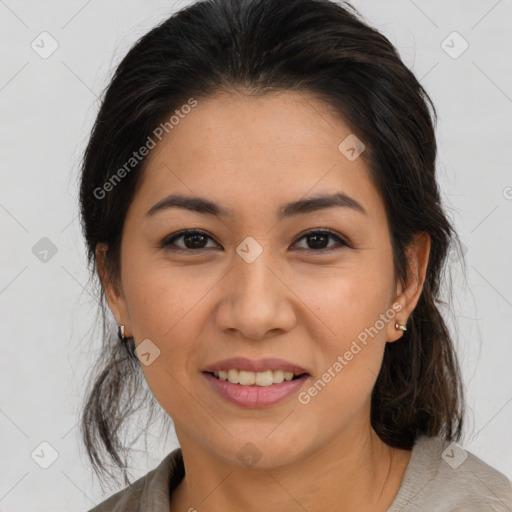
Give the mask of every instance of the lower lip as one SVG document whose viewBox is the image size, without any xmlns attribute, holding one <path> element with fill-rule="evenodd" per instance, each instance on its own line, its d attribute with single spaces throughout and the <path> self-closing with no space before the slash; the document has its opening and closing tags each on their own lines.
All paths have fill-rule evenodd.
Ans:
<svg viewBox="0 0 512 512">
<path fill-rule="evenodd" d="M 284 381 L 278 384 L 273 384 L 269 386 L 246 386 L 238 384 L 234 384 L 227 381 L 221 380 L 208 373 L 202 373 L 215 391 L 223 398 L 229 402 L 242 407 L 253 408 L 257 408 L 271 406 L 295 394 L 302 387 L 304 383 L 310 376 L 306 374 L 294 380 L 288 381 Z"/>
</svg>

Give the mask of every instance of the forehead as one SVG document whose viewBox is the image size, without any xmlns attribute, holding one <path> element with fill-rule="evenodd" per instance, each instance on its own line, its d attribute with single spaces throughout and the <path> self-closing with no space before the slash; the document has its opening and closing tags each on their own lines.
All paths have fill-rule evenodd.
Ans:
<svg viewBox="0 0 512 512">
<path fill-rule="evenodd" d="M 325 103 L 308 94 L 291 91 L 259 97 L 250 97 L 238 94 L 216 96 L 197 100 L 197 105 L 187 114 L 182 114 L 179 120 L 148 155 L 142 184 L 136 199 L 137 204 L 149 208 L 168 194 L 179 191 L 191 195 L 206 197 L 233 210 L 243 203 L 268 209 L 268 204 L 280 204 L 310 195 L 343 192 L 363 204 L 370 214 L 383 215 L 383 205 L 371 181 L 366 162 L 362 157 L 350 161 L 339 148 L 341 142 L 353 135 L 349 126 Z"/>
<path fill-rule="evenodd" d="M 187 151 L 192 153 L 194 157 L 228 160 L 234 156 L 244 158 L 244 162 L 250 161 L 260 152 L 258 161 L 262 163 L 262 157 L 277 158 L 281 157 L 294 160 L 317 149 L 330 152 L 332 156 L 339 156 L 339 137 L 350 134 L 350 130 L 341 117 L 334 115 L 330 106 L 307 93 L 289 91 L 254 97 L 237 93 L 223 94 L 198 100 L 197 106 L 187 115 L 165 137 L 162 146 L 166 145 L 168 150 L 173 151 L 184 145 Z M 158 149 L 150 155 L 151 159 L 158 157 Z"/>
</svg>

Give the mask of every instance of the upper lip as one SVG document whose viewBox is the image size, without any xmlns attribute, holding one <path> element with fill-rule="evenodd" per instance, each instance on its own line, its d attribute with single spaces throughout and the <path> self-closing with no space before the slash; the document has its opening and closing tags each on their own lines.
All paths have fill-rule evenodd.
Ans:
<svg viewBox="0 0 512 512">
<path fill-rule="evenodd" d="M 296 364 L 277 358 L 265 358 L 256 360 L 252 360 L 242 357 L 235 357 L 218 361 L 206 367 L 201 371 L 206 372 L 215 372 L 223 370 L 235 369 L 239 370 L 255 372 L 261 372 L 269 370 L 280 370 L 293 372 L 296 376 L 304 373 L 308 373 L 307 370 Z"/>
</svg>

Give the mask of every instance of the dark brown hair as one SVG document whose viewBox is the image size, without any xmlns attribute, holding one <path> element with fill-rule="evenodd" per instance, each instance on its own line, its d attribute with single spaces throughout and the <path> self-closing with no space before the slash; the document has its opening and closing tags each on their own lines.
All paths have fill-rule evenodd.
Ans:
<svg viewBox="0 0 512 512">
<path fill-rule="evenodd" d="M 378 435 L 390 446 L 410 449 L 420 433 L 457 441 L 461 439 L 464 410 L 462 381 L 452 338 L 441 313 L 440 287 L 449 249 L 460 242 L 443 209 L 436 177 L 435 109 L 431 99 L 385 36 L 369 26 L 350 4 L 341 5 L 328 0 L 204 0 L 182 9 L 141 38 L 120 63 L 105 93 L 83 160 L 80 197 L 82 223 L 92 280 L 97 278 L 96 246 L 102 242 L 108 246 L 105 262 L 109 278 L 117 284 L 120 274 L 120 244 L 127 210 L 143 177 L 145 159 L 140 162 L 107 194 L 97 193 L 145 142 L 159 123 L 192 97 L 199 101 L 220 92 L 238 91 L 255 96 L 286 90 L 302 91 L 313 95 L 341 115 L 367 147 L 363 154 L 387 210 L 396 277 L 405 284 L 407 276 L 406 249 L 415 234 L 426 231 L 431 237 L 431 250 L 423 291 L 402 338 L 386 345 L 382 367 L 372 394 L 371 423 Z M 123 344 L 116 336 L 116 328 L 106 320 L 105 294 L 101 282 L 97 281 L 103 323 L 103 349 L 93 371 L 82 411 L 81 430 L 88 454 L 98 476 L 107 474 L 107 463 L 122 471 L 127 484 L 126 461 L 120 456 L 129 452 L 119 433 L 127 418 L 143 405 L 150 407 L 152 417 L 156 404 L 143 379 L 132 339 Z"/>
</svg>

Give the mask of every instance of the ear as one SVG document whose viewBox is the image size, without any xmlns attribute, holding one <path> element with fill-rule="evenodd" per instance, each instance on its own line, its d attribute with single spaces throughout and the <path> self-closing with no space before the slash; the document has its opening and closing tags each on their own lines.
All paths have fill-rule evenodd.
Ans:
<svg viewBox="0 0 512 512">
<path fill-rule="evenodd" d="M 393 308 L 396 313 L 395 317 L 388 323 L 387 330 L 387 341 L 392 342 L 402 337 L 403 331 L 395 327 L 395 322 L 405 324 L 415 308 L 420 298 L 425 280 L 430 251 L 431 241 L 430 236 L 424 232 L 416 234 L 406 249 L 407 265 L 407 283 L 398 283 L 396 296 L 393 302 Z"/>
<path fill-rule="evenodd" d="M 125 337 L 131 337 L 131 329 L 129 323 L 129 317 L 125 298 L 120 283 L 117 283 L 109 273 L 105 263 L 108 246 L 105 244 L 101 243 L 96 246 L 95 254 L 98 272 L 106 297 L 109 307 L 113 314 L 117 323 L 125 326 Z"/>
</svg>

